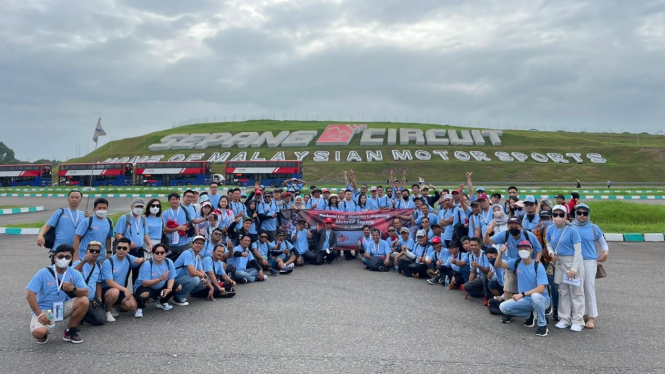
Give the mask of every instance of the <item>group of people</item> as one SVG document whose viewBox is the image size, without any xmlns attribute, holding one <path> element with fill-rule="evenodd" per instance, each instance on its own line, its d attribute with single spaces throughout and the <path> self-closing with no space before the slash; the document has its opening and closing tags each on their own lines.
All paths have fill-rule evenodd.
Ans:
<svg viewBox="0 0 665 374">
<path fill-rule="evenodd" d="M 122 215 L 115 224 L 107 216 L 109 202 L 104 198 L 95 199 L 92 214 L 78 210 L 83 194 L 75 189 L 68 194 L 68 208 L 58 209 L 41 229 L 36 244 L 51 248 L 51 265 L 38 271 L 28 286 L 28 302 L 32 311 L 31 332 L 38 343 L 45 344 L 55 321 L 70 319 L 62 340 L 82 343 L 79 327 L 83 322 L 93 325 L 114 322 L 121 311 L 134 312 L 134 318 L 142 318 L 144 309 L 150 304 L 164 311 L 189 305 L 188 297 L 211 299 L 234 297 L 237 284 L 267 281 L 268 275 L 290 274 L 297 265 L 330 263 L 338 259 L 361 259 L 368 270 L 394 272 L 462 291 L 465 297 L 483 298 L 485 306 L 497 305 L 504 323 L 512 322 L 514 317 L 525 317 L 527 326 L 538 325 L 537 335 L 547 336 L 548 314 L 558 321 L 556 327 L 578 331 L 595 327 L 597 312 L 594 278 L 597 264 L 607 259 L 608 249 L 601 230 L 590 221 L 590 208 L 574 196 L 570 202 L 541 200 L 528 196 L 521 200 L 516 187 L 509 187 L 506 200 L 497 192 L 488 197 L 483 187 L 473 188 L 470 172 L 466 183 L 451 191 L 420 183 L 407 186 L 405 172 L 400 182 L 391 171 L 389 187 L 357 184 L 355 172 L 343 172 L 347 187 L 336 194 L 313 186 L 304 192 L 305 181 L 293 180 L 286 187 L 267 190 L 258 184 L 247 196 L 238 188 L 229 189 L 225 195 L 220 193 L 218 184 L 212 183 L 208 191 L 188 190 L 169 194 L 166 201 L 134 199 L 127 214 Z M 362 227 L 363 234 L 354 248 L 339 249 L 334 219 L 326 218 L 322 228 L 300 219 L 294 228 L 289 228 L 282 222 L 280 212 L 289 209 L 335 210 L 342 211 L 385 210 L 396 211 L 385 233 L 375 227 Z"/>
</svg>

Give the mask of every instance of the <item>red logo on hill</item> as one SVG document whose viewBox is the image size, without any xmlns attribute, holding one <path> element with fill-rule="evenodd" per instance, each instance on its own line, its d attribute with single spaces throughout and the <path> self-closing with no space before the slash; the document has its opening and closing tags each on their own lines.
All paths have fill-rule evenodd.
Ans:
<svg viewBox="0 0 665 374">
<path fill-rule="evenodd" d="M 355 134 L 362 133 L 367 126 L 366 124 L 343 124 L 339 125 L 328 125 L 326 129 L 319 138 L 316 143 L 318 145 L 324 145 L 328 146 L 333 145 L 348 145 Z"/>
</svg>

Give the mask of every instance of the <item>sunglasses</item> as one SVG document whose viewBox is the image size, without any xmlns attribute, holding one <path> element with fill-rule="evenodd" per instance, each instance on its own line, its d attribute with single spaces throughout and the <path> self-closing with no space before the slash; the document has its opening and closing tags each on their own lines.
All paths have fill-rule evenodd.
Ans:
<svg viewBox="0 0 665 374">
<path fill-rule="evenodd" d="M 150 207 L 161 207 L 161 205 L 157 204 L 152 204 L 154 205 L 150 205 Z"/>
<path fill-rule="evenodd" d="M 98 254 L 102 251 L 100 250 L 88 250 L 90 253 L 94 254 Z"/>
<path fill-rule="evenodd" d="M 216 232 L 212 233 L 213 236 L 222 236 L 222 233 Z"/>
<path fill-rule="evenodd" d="M 62 256 L 57 256 L 56 259 L 62 259 L 71 260 L 72 258 L 72 256 L 70 255 L 66 255 Z"/>
<path fill-rule="evenodd" d="M 578 211 L 575 213 L 579 216 L 588 216 L 589 214 L 589 212 L 587 211 Z"/>
<path fill-rule="evenodd" d="M 389 230 L 391 229 L 387 230 L 389 232 L 395 232 L 395 230 Z"/>
<path fill-rule="evenodd" d="M 163 251 L 156 251 L 158 252 L 153 252 L 154 255 L 164 255 L 167 253 Z"/>
<path fill-rule="evenodd" d="M 265 236 L 260 236 L 261 239 L 266 239 L 269 237 Z"/>
<path fill-rule="evenodd" d="M 121 250 L 128 251 L 130 248 L 129 247 L 119 246 L 115 248 L 117 249 L 115 250 Z"/>
<path fill-rule="evenodd" d="M 536 205 L 533 203 L 528 202 L 523 204 L 526 205 L 524 206 L 531 207 Z"/>
<path fill-rule="evenodd" d="M 552 217 L 556 217 L 565 218 L 566 216 L 566 214 L 564 213 L 552 213 Z"/>
</svg>

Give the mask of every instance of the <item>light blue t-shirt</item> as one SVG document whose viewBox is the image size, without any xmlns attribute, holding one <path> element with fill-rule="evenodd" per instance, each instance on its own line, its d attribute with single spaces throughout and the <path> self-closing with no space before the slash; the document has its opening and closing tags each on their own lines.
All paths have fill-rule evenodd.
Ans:
<svg viewBox="0 0 665 374">
<path fill-rule="evenodd" d="M 428 243 L 427 242 L 425 246 L 420 245 L 419 243 L 415 243 L 412 249 L 411 250 L 412 253 L 416 255 L 415 263 L 421 263 L 420 259 L 423 254 L 427 255 L 427 252 L 430 251 L 432 246 Z"/>
<path fill-rule="evenodd" d="M 167 228 L 167 221 L 176 221 L 180 225 L 185 225 L 187 222 L 185 211 L 182 207 L 177 208 L 179 209 L 173 210 L 172 208 L 162 213 L 162 221 L 163 227 Z M 165 234 L 168 238 L 169 243 L 166 244 L 173 246 L 183 246 L 189 243 L 188 237 L 185 235 L 179 235 L 177 231 L 175 232 Z"/>
<path fill-rule="evenodd" d="M 406 201 L 401 198 L 397 199 L 395 199 L 395 209 L 414 209 L 415 205 L 412 200 L 410 200 Z"/>
<path fill-rule="evenodd" d="M 238 256 L 240 257 L 232 257 L 227 260 L 227 267 L 232 264 L 238 270 L 244 270 L 247 268 L 247 264 L 255 259 L 253 255 L 248 249 L 243 251 L 242 246 L 235 246 L 234 249 L 234 254 L 237 252 L 249 252 L 247 257 Z"/>
<path fill-rule="evenodd" d="M 86 220 L 83 211 L 76 210 L 72 211 L 65 207 L 62 211 L 59 209 L 55 212 L 46 223 L 51 227 L 56 227 L 55 232 L 55 238 L 54 245 L 51 251 L 54 251 L 59 245 L 64 244 L 73 245 L 75 233 L 78 223 Z"/>
<path fill-rule="evenodd" d="M 521 231 L 519 239 L 515 240 L 506 230 L 501 232 L 497 233 L 491 237 L 492 243 L 499 245 L 506 244 L 507 250 L 503 257 L 507 262 L 507 259 L 515 259 L 519 258 L 517 246 L 520 241 L 527 240 L 524 235 L 524 231 Z M 532 258 L 535 259 L 536 253 L 542 251 L 542 246 L 539 241 L 533 233 L 527 231 L 529 238 L 534 250 L 532 254 Z M 506 237 L 508 238 L 506 243 Z"/>
<path fill-rule="evenodd" d="M 292 235 L 292 241 L 296 234 L 297 231 L 298 235 L 294 243 L 293 244 L 298 253 L 302 254 L 306 252 L 309 248 L 308 245 L 308 231 L 305 227 L 303 229 L 299 231 L 295 230 L 294 231 Z"/>
<path fill-rule="evenodd" d="M 153 245 L 161 242 L 162 236 L 162 231 L 163 225 L 161 217 L 149 216 L 145 218 L 146 222 L 146 226 L 148 231 L 148 235 Z"/>
<path fill-rule="evenodd" d="M 102 274 L 100 282 L 103 289 L 108 289 L 109 287 L 106 282 L 108 280 L 112 280 L 124 287 L 126 287 L 127 276 L 130 268 L 134 268 L 139 266 L 139 264 L 134 262 L 137 258 L 128 254 L 122 261 L 118 259 L 117 254 L 105 260 L 102 264 Z"/>
<path fill-rule="evenodd" d="M 581 243 L 581 239 L 579 233 L 575 227 L 571 226 L 565 226 L 561 230 L 554 225 L 550 225 L 546 231 L 546 236 L 547 242 L 551 244 L 553 248 L 559 256 L 574 256 L 574 244 Z"/>
<path fill-rule="evenodd" d="M 307 209 L 320 210 L 325 210 L 327 205 L 327 203 L 326 199 L 321 196 L 318 199 L 312 196 L 308 202 L 307 201 L 306 207 Z M 314 204 L 317 206 L 313 208 Z"/>
<path fill-rule="evenodd" d="M 256 249 L 261 256 L 263 258 L 267 260 L 268 258 L 269 246 L 269 242 L 261 243 L 260 240 L 255 242 L 254 241 L 251 245 L 251 249 Z"/>
<path fill-rule="evenodd" d="M 219 260 L 214 260 L 211 256 L 203 259 L 202 265 L 203 267 L 203 271 L 207 274 L 212 271 L 216 275 L 220 276 L 227 275 L 223 267 L 223 262 Z M 212 279 L 208 276 L 210 282 L 217 283 L 217 278 Z"/>
<path fill-rule="evenodd" d="M 94 264 L 94 267 L 86 262 L 82 267 L 81 274 L 83 277 L 84 282 L 90 276 L 87 284 L 88 292 L 88 299 L 91 300 L 95 298 L 97 284 L 101 275 L 101 265 L 97 263 Z M 72 269 L 79 264 L 82 260 L 78 260 L 72 264 Z"/>
<path fill-rule="evenodd" d="M 574 226 L 577 230 L 580 236 L 582 245 L 582 255 L 584 260 L 596 260 L 598 256 L 596 245 L 597 240 L 603 237 L 603 232 L 597 225 L 593 224 L 589 224 L 585 226 Z"/>
<path fill-rule="evenodd" d="M 90 218 L 81 220 L 78 224 L 75 234 L 81 236 L 78 252 L 78 258 L 84 258 L 88 243 L 92 241 L 97 241 L 101 243 L 102 247 L 102 253 L 106 252 L 106 238 L 113 238 L 113 233 L 112 220 L 110 225 L 109 223 L 109 219 L 105 218 L 101 219 L 95 216 L 92 219 L 92 223 L 89 231 L 88 229 Z M 104 258 L 104 256 L 100 256 L 97 262 L 101 262 Z"/>
<path fill-rule="evenodd" d="M 468 252 L 468 260 L 469 265 L 475 261 L 479 265 L 484 268 L 489 268 L 490 264 L 488 259 L 484 251 L 480 250 L 479 256 L 477 256 L 472 252 Z M 475 269 L 471 266 L 469 271 L 474 272 L 475 270 L 477 278 L 480 278 L 484 275 L 480 269 Z"/>
<path fill-rule="evenodd" d="M 355 201 L 348 201 L 345 199 L 339 203 L 339 210 L 345 212 L 355 212 L 359 209 Z"/>
<path fill-rule="evenodd" d="M 540 218 L 538 214 L 535 214 L 533 218 L 529 221 L 527 214 L 524 214 L 522 218 L 522 225 L 524 230 L 526 230 L 531 231 L 536 230 L 537 226 L 540 221 Z"/>
<path fill-rule="evenodd" d="M 284 240 L 279 248 L 275 248 L 276 245 L 277 247 L 277 241 L 275 241 L 271 243 L 270 244 L 271 251 L 283 251 L 287 249 L 291 251 L 295 248 L 294 247 L 289 241 L 285 240 Z M 286 259 L 286 254 L 282 254 L 273 258 L 280 258 L 284 260 Z"/>
<path fill-rule="evenodd" d="M 516 271 L 515 270 L 515 264 L 518 259 L 512 259 L 507 261 L 510 271 L 515 271 L 517 276 L 518 288 L 518 292 L 520 293 L 529 291 L 535 288 L 539 285 L 544 285 L 545 287 L 542 296 L 549 300 L 550 298 L 546 287 L 549 283 L 545 269 L 541 263 L 537 263 L 537 275 L 535 271 L 534 263 L 528 264 L 520 263 Z M 531 296 L 526 296 L 525 299 L 530 300 Z"/>
<path fill-rule="evenodd" d="M 129 226 L 127 223 L 127 214 L 120 216 L 117 222 L 115 232 L 129 239 L 139 248 L 143 247 L 144 243 L 144 237 L 147 230 L 146 222 L 145 217 L 141 216 L 136 218 L 131 214 L 129 214 Z"/>
<path fill-rule="evenodd" d="M 187 269 L 188 266 L 193 265 L 196 270 L 202 270 L 201 258 L 190 248 L 182 253 L 174 263 L 175 268 L 177 272 L 176 277 L 180 277 L 185 275 L 189 277 L 189 272 Z"/>
<path fill-rule="evenodd" d="M 51 266 L 59 281 L 57 281 L 51 273 L 47 268 L 43 268 L 38 271 L 29 283 L 26 288 L 32 292 L 36 293 L 39 306 L 41 310 L 53 309 L 53 302 L 66 302 L 69 298 L 66 293 L 62 288 L 58 291 L 57 282 L 64 282 L 72 282 L 75 287 L 85 289 L 86 285 L 81 273 L 71 268 L 67 268 L 63 275 L 57 273 L 55 266 Z M 34 315 L 33 311 L 30 315 Z"/>
<path fill-rule="evenodd" d="M 272 215 L 276 214 L 280 212 L 279 205 L 271 201 L 269 204 L 264 201 L 260 201 L 262 202 L 258 203 L 257 210 L 258 214 L 270 216 L 271 218 L 263 219 L 261 222 L 261 229 L 268 231 L 273 231 L 277 230 L 278 220 L 276 217 L 272 218 Z"/>
<path fill-rule="evenodd" d="M 400 249 L 404 246 L 406 246 L 407 249 L 412 250 L 413 246 L 415 245 L 415 241 L 412 238 L 408 237 L 405 241 L 401 235 L 400 234 L 398 241 L 398 245 Z"/>
<path fill-rule="evenodd" d="M 379 208 L 379 199 L 371 196 L 368 196 L 366 204 L 366 208 L 369 210 L 378 210 Z"/>
<path fill-rule="evenodd" d="M 477 228 L 481 227 L 481 235 L 483 235 L 482 230 L 481 216 L 479 215 L 472 215 L 472 214 L 467 217 L 469 217 L 468 228 L 468 235 L 471 239 L 471 237 L 476 237 L 475 232 Z"/>
<path fill-rule="evenodd" d="M 220 194 L 213 194 L 215 195 L 208 193 L 209 200 L 213 208 L 213 210 L 218 208 L 219 202 L 221 199 L 222 195 Z"/>
<path fill-rule="evenodd" d="M 134 286 L 133 290 L 135 293 L 139 286 L 142 286 L 142 282 L 145 280 L 150 281 L 148 280 L 158 279 L 162 276 L 164 272 L 168 270 L 169 272 L 168 278 L 157 283 L 149 287 L 155 290 L 161 290 L 166 284 L 168 280 L 175 279 L 176 273 L 175 267 L 172 261 L 167 258 L 161 264 L 157 264 L 154 260 L 146 261 L 142 264 L 139 273 L 136 284 Z"/>
<path fill-rule="evenodd" d="M 454 219 L 452 223 L 448 225 L 443 228 L 443 237 L 447 240 L 452 240 L 453 233 L 453 229 L 456 224 L 464 222 L 465 214 L 461 209 L 457 207 L 453 207 L 453 208 L 441 210 L 438 215 L 439 223 L 441 220 L 448 219 L 454 216 Z"/>
<path fill-rule="evenodd" d="M 467 263 L 463 266 L 468 266 L 469 261 L 468 260 L 468 253 L 458 252 L 459 253 L 455 256 L 456 262 L 464 260 Z M 461 270 L 460 266 L 456 264 L 451 264 L 451 260 L 452 256 L 451 254 L 447 259 L 445 265 L 445 266 L 450 268 L 454 270 L 455 271 L 460 272 Z"/>
<path fill-rule="evenodd" d="M 384 257 L 390 255 L 391 252 L 390 247 L 387 241 L 380 239 L 378 244 L 373 240 L 369 241 L 367 253 L 374 257 L 375 256 L 379 256 Z"/>
<path fill-rule="evenodd" d="M 246 213 L 246 206 L 241 202 L 237 202 L 231 201 L 230 203 L 230 207 L 233 211 L 233 212 L 236 217 L 240 215 L 245 217 Z"/>
</svg>

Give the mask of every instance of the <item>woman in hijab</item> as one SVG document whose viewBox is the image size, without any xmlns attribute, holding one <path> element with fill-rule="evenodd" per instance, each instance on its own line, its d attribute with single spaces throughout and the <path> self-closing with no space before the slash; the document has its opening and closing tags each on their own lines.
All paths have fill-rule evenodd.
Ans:
<svg viewBox="0 0 665 374">
<path fill-rule="evenodd" d="M 583 319 L 585 298 L 583 285 L 585 276 L 582 258 L 582 247 L 580 235 L 575 227 L 566 224 L 567 208 L 562 205 L 555 205 L 552 212 L 553 224 L 548 227 L 546 231 L 547 248 L 555 267 L 554 279 L 559 288 L 558 314 L 559 322 L 554 326 L 561 329 L 568 328 L 572 331 L 579 332 L 585 327 Z M 577 285 L 572 282 L 577 281 Z"/>
<path fill-rule="evenodd" d="M 575 218 L 571 224 L 579 231 L 582 242 L 582 255 L 583 259 L 585 276 L 584 281 L 585 309 L 584 317 L 585 327 L 591 329 L 595 328 L 595 320 L 598 315 L 595 290 L 595 279 L 598 264 L 607 260 L 608 256 L 608 245 L 604 238 L 602 230 L 596 225 L 591 222 L 590 215 L 590 208 L 583 203 L 576 206 L 575 213 Z M 602 254 L 598 255 L 596 247 L 597 242 L 600 246 Z"/>
<path fill-rule="evenodd" d="M 326 207 L 327 210 L 335 211 L 339 211 L 339 200 L 337 195 L 331 195 L 328 201 L 328 203 Z"/>
<path fill-rule="evenodd" d="M 297 196 L 294 201 L 294 203 L 291 209 L 300 210 L 306 209 L 305 208 L 305 206 L 303 198 L 301 196 Z"/>
</svg>

